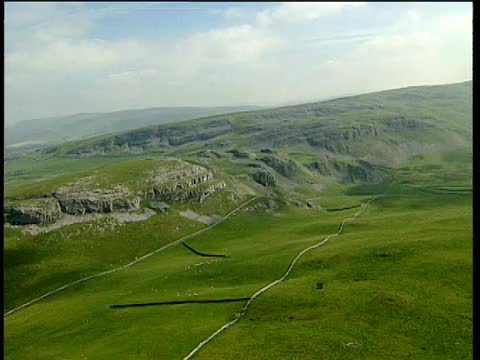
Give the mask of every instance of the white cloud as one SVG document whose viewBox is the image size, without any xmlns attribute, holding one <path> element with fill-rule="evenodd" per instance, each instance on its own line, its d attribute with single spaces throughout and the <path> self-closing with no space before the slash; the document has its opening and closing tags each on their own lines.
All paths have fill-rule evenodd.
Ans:
<svg viewBox="0 0 480 360">
<path fill-rule="evenodd" d="M 343 3 L 281 3 L 272 9 L 257 11 L 243 9 L 227 11 L 227 18 L 241 19 L 243 23 L 170 38 L 147 38 L 135 37 L 108 41 L 95 38 L 92 33 L 98 20 L 128 10 L 119 4 L 96 12 L 80 4 L 61 3 L 42 7 L 30 6 L 6 7 L 5 108 L 7 122 L 29 118 L 88 111 L 106 111 L 154 106 L 175 106 L 253 104 L 272 104 L 303 98 L 320 98 L 338 94 L 376 90 L 416 84 L 462 81 L 471 77 L 472 12 L 438 13 L 409 9 L 395 16 L 395 21 L 386 27 L 377 25 L 374 30 L 361 26 L 355 27 L 354 17 L 344 18 L 362 8 L 362 14 L 369 14 L 371 5 Z M 344 30 L 331 32 L 332 19 L 346 26 Z"/>
<path fill-rule="evenodd" d="M 243 25 L 233 27 L 209 31 L 204 33 L 200 33 L 189 37 L 180 43 L 179 47 L 188 57 L 195 59 L 195 63 L 207 63 L 211 65 L 222 64 L 235 64 L 258 60 L 262 56 L 267 53 L 282 48 L 284 44 L 283 40 L 279 37 L 269 33 L 264 32 L 250 25 Z"/>
<path fill-rule="evenodd" d="M 338 62 L 330 69 L 331 73 L 336 75 L 341 82 L 347 82 L 359 92 L 367 90 L 375 90 L 420 84 L 433 84 L 453 82 L 471 79 L 472 73 L 472 37 L 471 14 L 457 15 L 448 15 L 432 18 L 426 18 L 417 15 L 414 20 L 417 25 L 412 27 L 412 14 L 407 14 L 406 18 L 400 19 L 398 23 L 393 25 L 382 34 L 360 44 L 352 49 L 349 54 Z"/>
<path fill-rule="evenodd" d="M 41 2 L 24 2 L 20 3 L 7 3 L 5 7 L 5 23 L 8 28 L 28 26 L 59 19 L 73 13 L 86 10 L 83 3 L 79 2 L 61 2 L 57 3 Z"/>
<path fill-rule="evenodd" d="M 256 18 L 259 25 L 264 26 L 269 26 L 281 23 L 293 24 L 303 22 L 309 22 L 324 17 L 338 14 L 347 7 L 355 7 L 364 5 L 366 3 L 360 2 L 286 2 L 274 9 L 269 9 L 259 12 Z"/>
<path fill-rule="evenodd" d="M 247 9 L 243 8 L 236 7 L 232 7 L 223 11 L 219 10 L 215 10 L 218 14 L 222 14 L 226 18 L 230 20 L 235 19 L 241 19 L 245 20 L 246 18 L 251 16 L 251 14 Z"/>
</svg>

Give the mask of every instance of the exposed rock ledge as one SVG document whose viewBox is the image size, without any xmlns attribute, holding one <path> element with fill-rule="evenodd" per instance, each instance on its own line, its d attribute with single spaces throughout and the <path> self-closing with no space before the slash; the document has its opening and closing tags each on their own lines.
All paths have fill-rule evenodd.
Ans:
<svg viewBox="0 0 480 360">
<path fill-rule="evenodd" d="M 212 225 L 222 220 L 222 217 L 218 215 L 207 216 L 205 215 L 200 215 L 196 213 L 189 209 L 188 210 L 181 212 L 180 211 L 180 215 L 186 218 L 196 221 L 201 222 L 207 225 Z"/>
<path fill-rule="evenodd" d="M 72 188 L 65 187 L 57 189 L 57 191 L 51 195 L 58 200 L 62 212 L 71 215 L 83 215 L 87 213 L 109 213 L 118 210 L 127 210 L 138 209 L 140 206 L 140 197 L 132 194 L 127 188 L 121 186 L 117 186 L 113 189 L 97 189 L 92 191 L 84 190 L 77 192 L 71 192 Z"/>
<path fill-rule="evenodd" d="M 212 173 L 206 168 L 181 161 L 177 161 L 174 168 L 161 166 L 152 171 L 143 174 L 122 184 L 101 188 L 97 181 L 102 182 L 93 176 L 84 177 L 58 188 L 52 193 L 39 198 L 9 201 L 4 207 L 5 221 L 13 225 L 22 225 L 52 223 L 68 215 L 81 215 L 103 213 L 113 213 L 117 211 L 139 210 L 141 199 L 146 199 L 166 201 L 182 201 L 191 200 L 200 202 L 217 190 L 225 188 L 226 184 L 222 181 L 214 181 Z"/>
<path fill-rule="evenodd" d="M 62 217 L 62 212 L 58 201 L 53 198 L 40 198 L 38 199 L 31 199 L 27 201 L 16 202 L 11 204 L 7 203 L 4 204 L 4 209 L 5 221 L 10 223 L 13 225 L 38 224 L 56 221 Z"/>
</svg>

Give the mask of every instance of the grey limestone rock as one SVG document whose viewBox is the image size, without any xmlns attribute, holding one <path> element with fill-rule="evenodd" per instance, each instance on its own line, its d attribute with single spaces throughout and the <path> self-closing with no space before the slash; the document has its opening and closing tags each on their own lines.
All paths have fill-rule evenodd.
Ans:
<svg viewBox="0 0 480 360">
<path fill-rule="evenodd" d="M 188 200 L 201 201 L 214 192 L 227 186 L 224 181 L 213 181 L 212 172 L 201 166 L 179 161 L 172 167 L 160 167 L 129 182 L 100 189 L 95 176 L 84 177 L 58 188 L 52 193 L 42 198 L 22 200 L 15 200 L 5 207 L 5 221 L 13 225 L 39 224 L 51 222 L 61 218 L 62 214 L 75 215 L 82 215 L 94 213 L 110 213 L 118 211 L 139 210 L 141 199 L 159 200 L 160 202 L 151 201 L 149 206 L 163 211 L 169 207 L 161 201 L 184 201 Z"/>
<path fill-rule="evenodd" d="M 260 170 L 258 171 L 253 173 L 253 179 L 258 183 L 264 186 L 274 185 L 275 183 L 275 178 L 274 174 L 264 170 Z"/>
<path fill-rule="evenodd" d="M 55 199 L 49 198 L 41 198 L 37 199 L 29 199 L 9 204 L 5 204 L 4 211 L 5 217 L 5 221 L 13 225 L 37 224 L 44 223 L 49 223 L 61 218 L 62 214 L 59 203 Z"/>
</svg>

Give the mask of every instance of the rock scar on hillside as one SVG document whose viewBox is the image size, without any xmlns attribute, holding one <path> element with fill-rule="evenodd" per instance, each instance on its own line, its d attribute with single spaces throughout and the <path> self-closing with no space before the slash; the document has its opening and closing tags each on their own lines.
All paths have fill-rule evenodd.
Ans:
<svg viewBox="0 0 480 360">
<path fill-rule="evenodd" d="M 222 219 L 222 217 L 218 215 L 207 216 L 198 214 L 193 211 L 189 209 L 188 210 L 181 212 L 180 211 L 180 215 L 191 220 L 201 222 L 207 225 L 211 225 L 216 223 Z"/>
<path fill-rule="evenodd" d="M 94 213 L 83 215 L 66 215 L 64 216 L 53 224 L 49 226 L 29 225 L 22 230 L 31 235 L 36 235 L 40 233 L 47 233 L 68 225 L 106 218 L 110 218 L 115 220 L 119 223 L 130 222 L 137 222 L 146 220 L 157 213 L 150 209 L 145 208 L 143 213 L 132 213 L 128 212 L 124 213 Z"/>
</svg>

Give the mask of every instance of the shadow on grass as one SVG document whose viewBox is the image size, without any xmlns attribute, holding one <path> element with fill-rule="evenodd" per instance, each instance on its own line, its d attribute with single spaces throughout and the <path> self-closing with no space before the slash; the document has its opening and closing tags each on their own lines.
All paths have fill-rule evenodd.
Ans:
<svg viewBox="0 0 480 360">
<path fill-rule="evenodd" d="M 29 265 L 35 263 L 38 259 L 38 251 L 32 248 L 19 247 L 21 248 L 14 248 L 4 249 L 4 269 L 10 270 L 15 267 Z"/>
<path fill-rule="evenodd" d="M 222 258 L 229 257 L 223 254 L 209 254 L 200 252 L 194 249 L 188 245 L 184 242 L 181 242 L 184 246 L 192 252 L 200 256 L 205 257 L 224 257 Z"/>
<path fill-rule="evenodd" d="M 138 303 L 127 304 L 111 305 L 108 307 L 112 308 L 117 308 L 138 307 L 154 306 L 165 305 L 176 305 L 180 304 L 199 303 L 221 303 L 232 302 L 247 301 L 251 299 L 244 297 L 242 298 L 229 298 L 225 299 L 195 300 L 174 301 L 164 302 Z"/>
</svg>

